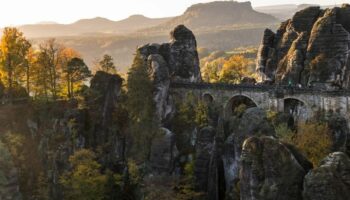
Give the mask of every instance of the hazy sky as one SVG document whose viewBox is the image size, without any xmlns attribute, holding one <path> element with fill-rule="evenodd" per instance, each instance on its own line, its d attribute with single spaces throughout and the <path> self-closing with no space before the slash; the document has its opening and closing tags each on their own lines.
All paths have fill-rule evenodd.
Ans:
<svg viewBox="0 0 350 200">
<path fill-rule="evenodd" d="M 52 21 L 62 23 L 70 23 L 82 18 L 92 18 L 98 16 L 105 17 L 114 20 L 119 20 L 133 14 L 142 14 L 149 17 L 155 17 L 174 16 L 179 15 L 185 11 L 187 7 L 195 3 L 205 2 L 209 2 L 213 0 L 0 0 L 0 27 L 12 25 L 35 23 L 45 21 Z M 332 5 L 336 3 L 338 4 L 346 2 L 350 2 L 350 0 L 267 0 L 251 0 L 253 6 L 257 6 L 279 4 L 290 4 L 311 3 L 315 3 L 323 5 Z"/>
</svg>

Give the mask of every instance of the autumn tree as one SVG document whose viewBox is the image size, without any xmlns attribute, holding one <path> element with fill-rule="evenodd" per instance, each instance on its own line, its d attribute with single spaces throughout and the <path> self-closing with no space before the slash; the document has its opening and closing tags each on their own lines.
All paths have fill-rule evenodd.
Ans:
<svg viewBox="0 0 350 200">
<path fill-rule="evenodd" d="M 76 58 L 72 58 L 67 64 L 67 70 L 66 68 L 67 77 L 67 85 L 69 99 L 74 97 L 74 88 L 75 84 L 80 83 L 85 80 L 91 76 L 91 72 L 88 67 L 85 63 L 83 59 L 75 57 Z"/>
<path fill-rule="evenodd" d="M 248 72 L 249 66 L 249 61 L 243 56 L 239 55 L 235 55 L 230 57 L 228 61 L 226 61 L 220 73 L 219 78 L 221 82 L 234 83 L 239 83 L 242 81 L 243 77 L 251 75 L 250 74 L 249 70 Z"/>
<path fill-rule="evenodd" d="M 50 95 L 49 84 L 50 86 L 50 76 L 48 66 L 46 63 L 47 55 L 43 52 L 37 51 L 35 57 L 31 60 L 32 82 L 31 87 L 32 85 L 32 91 L 34 95 L 35 98 L 42 97 L 43 97 L 47 100 L 49 99 Z"/>
<path fill-rule="evenodd" d="M 28 52 L 27 57 L 24 64 L 25 70 L 25 81 L 26 89 L 28 94 L 31 94 L 31 90 L 32 80 L 31 80 L 33 76 L 33 67 L 34 67 L 37 60 L 37 55 L 34 49 L 32 48 L 30 48 Z"/>
<path fill-rule="evenodd" d="M 1 37 L 0 52 L 0 62 L 3 73 L 5 77 L 5 82 L 8 87 L 8 94 L 11 101 L 12 99 L 14 86 L 18 86 L 20 84 L 23 73 L 27 64 L 27 55 L 31 45 L 19 30 L 15 28 L 10 28 L 8 27 L 4 29 L 2 39 Z"/>
<path fill-rule="evenodd" d="M 332 138 L 327 123 L 310 122 L 305 123 L 299 123 L 296 133 L 289 129 L 287 125 L 281 125 L 276 128 L 276 132 L 280 139 L 285 142 L 295 145 L 313 164 L 314 166 L 318 166 L 321 160 L 331 152 L 332 142 Z"/>
<path fill-rule="evenodd" d="M 225 59 L 221 57 L 212 61 L 208 62 L 205 63 L 201 70 L 202 77 L 205 82 L 214 83 L 219 81 L 220 79 L 220 73 L 224 64 L 226 63 Z"/>
<path fill-rule="evenodd" d="M 47 77 L 47 82 L 44 84 L 48 84 L 45 87 L 49 89 L 51 95 L 52 95 L 53 99 L 56 99 L 59 89 L 59 81 L 61 70 L 60 72 L 59 65 L 60 59 L 59 55 L 62 48 L 55 40 L 56 39 L 50 39 L 41 44 L 40 47 L 40 59 L 38 59 L 39 64 L 42 68 L 42 69 L 46 71 Z"/>
<path fill-rule="evenodd" d="M 99 66 L 99 70 L 103 71 L 107 73 L 114 73 L 116 72 L 116 68 L 114 64 L 113 59 L 110 55 L 106 54 L 105 54 L 101 60 L 100 60 L 98 64 Z"/>
<path fill-rule="evenodd" d="M 332 138 L 327 124 L 311 123 L 304 123 L 299 126 L 297 135 L 294 139 L 294 143 L 298 149 L 300 149 L 315 166 L 317 166 L 321 160 L 331 152 L 332 142 Z"/>
</svg>

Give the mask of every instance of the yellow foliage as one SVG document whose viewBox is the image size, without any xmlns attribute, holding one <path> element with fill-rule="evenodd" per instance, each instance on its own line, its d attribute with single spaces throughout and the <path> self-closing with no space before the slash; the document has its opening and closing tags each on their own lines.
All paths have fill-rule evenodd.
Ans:
<svg viewBox="0 0 350 200">
<path fill-rule="evenodd" d="M 282 141 L 295 145 L 313 164 L 314 166 L 318 166 L 319 162 L 326 156 L 331 152 L 332 142 L 332 138 L 327 124 L 313 123 L 302 123 L 298 125 L 298 129 L 296 133 L 294 133 L 285 125 L 278 126 L 275 131 Z"/>
<path fill-rule="evenodd" d="M 228 61 L 225 62 L 219 76 L 220 81 L 224 82 L 233 83 L 240 83 L 243 78 L 243 77 L 248 76 L 251 74 L 248 70 L 249 64 L 249 60 L 244 57 L 244 56 L 239 55 L 235 55 L 230 57 Z"/>
<path fill-rule="evenodd" d="M 203 80 L 210 83 L 214 83 L 219 81 L 219 77 L 222 67 L 225 63 L 226 62 L 224 58 L 221 57 L 210 62 L 206 62 L 202 68 L 201 69 L 202 76 Z"/>
<path fill-rule="evenodd" d="M 294 140 L 294 142 L 298 149 L 300 149 L 314 165 L 314 166 L 318 166 L 319 162 L 326 156 L 330 153 L 332 144 L 332 139 L 330 134 L 329 129 L 327 124 L 307 123 L 299 125 L 297 134 Z"/>
</svg>

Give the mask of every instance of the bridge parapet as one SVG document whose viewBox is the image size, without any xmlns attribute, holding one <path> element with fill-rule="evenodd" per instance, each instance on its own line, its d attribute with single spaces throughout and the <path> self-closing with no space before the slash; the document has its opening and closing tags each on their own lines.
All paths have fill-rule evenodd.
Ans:
<svg viewBox="0 0 350 200">
<path fill-rule="evenodd" d="M 309 88 L 283 85 L 260 85 L 240 84 L 218 83 L 207 83 L 203 82 L 199 83 L 180 81 L 175 81 L 170 84 L 170 88 L 197 89 L 206 89 L 229 90 L 236 90 L 253 91 L 268 92 L 273 93 L 273 92 L 277 93 L 282 92 L 286 94 L 310 94 L 328 96 L 350 96 L 350 90 L 338 89 L 340 90 L 327 90 L 316 88 Z"/>
<path fill-rule="evenodd" d="M 200 98 L 204 95 L 211 95 L 214 101 L 222 105 L 225 110 L 232 109 L 230 102 L 233 98 L 240 96 L 247 97 L 253 101 L 257 106 L 267 110 L 273 110 L 281 112 L 289 108 L 289 106 L 285 105 L 287 102 L 291 102 L 290 99 L 293 99 L 303 103 L 306 108 L 301 111 L 307 113 L 303 115 L 310 117 L 317 111 L 320 110 L 328 111 L 329 110 L 338 111 L 347 116 L 350 109 L 350 90 L 326 90 L 315 88 L 305 88 L 293 87 L 282 85 L 259 85 L 237 84 L 215 83 L 199 83 L 183 82 L 175 81 L 177 82 L 172 82 L 170 86 L 172 91 L 181 95 L 184 95 L 190 91 Z"/>
</svg>

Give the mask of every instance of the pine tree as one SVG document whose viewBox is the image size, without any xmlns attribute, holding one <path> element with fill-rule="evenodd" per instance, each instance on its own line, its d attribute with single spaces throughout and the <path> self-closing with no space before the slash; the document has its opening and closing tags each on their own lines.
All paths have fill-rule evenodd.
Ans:
<svg viewBox="0 0 350 200">
<path fill-rule="evenodd" d="M 116 68 L 114 64 L 113 59 L 110 55 L 106 54 L 105 54 L 102 59 L 103 60 L 100 60 L 98 64 L 99 64 L 99 66 L 100 70 L 101 70 L 107 73 L 116 73 Z"/>
<path fill-rule="evenodd" d="M 127 83 L 127 97 L 128 95 L 127 105 L 128 111 L 131 119 L 130 128 L 134 137 L 134 147 L 142 149 L 137 149 L 138 153 L 140 151 L 145 155 L 142 155 L 143 159 L 148 159 L 150 153 L 151 143 L 157 132 L 157 123 L 155 117 L 155 103 L 153 99 L 153 84 L 150 78 L 150 73 L 146 64 L 144 60 L 138 55 L 136 55 L 132 67 L 129 69 Z"/>
</svg>

